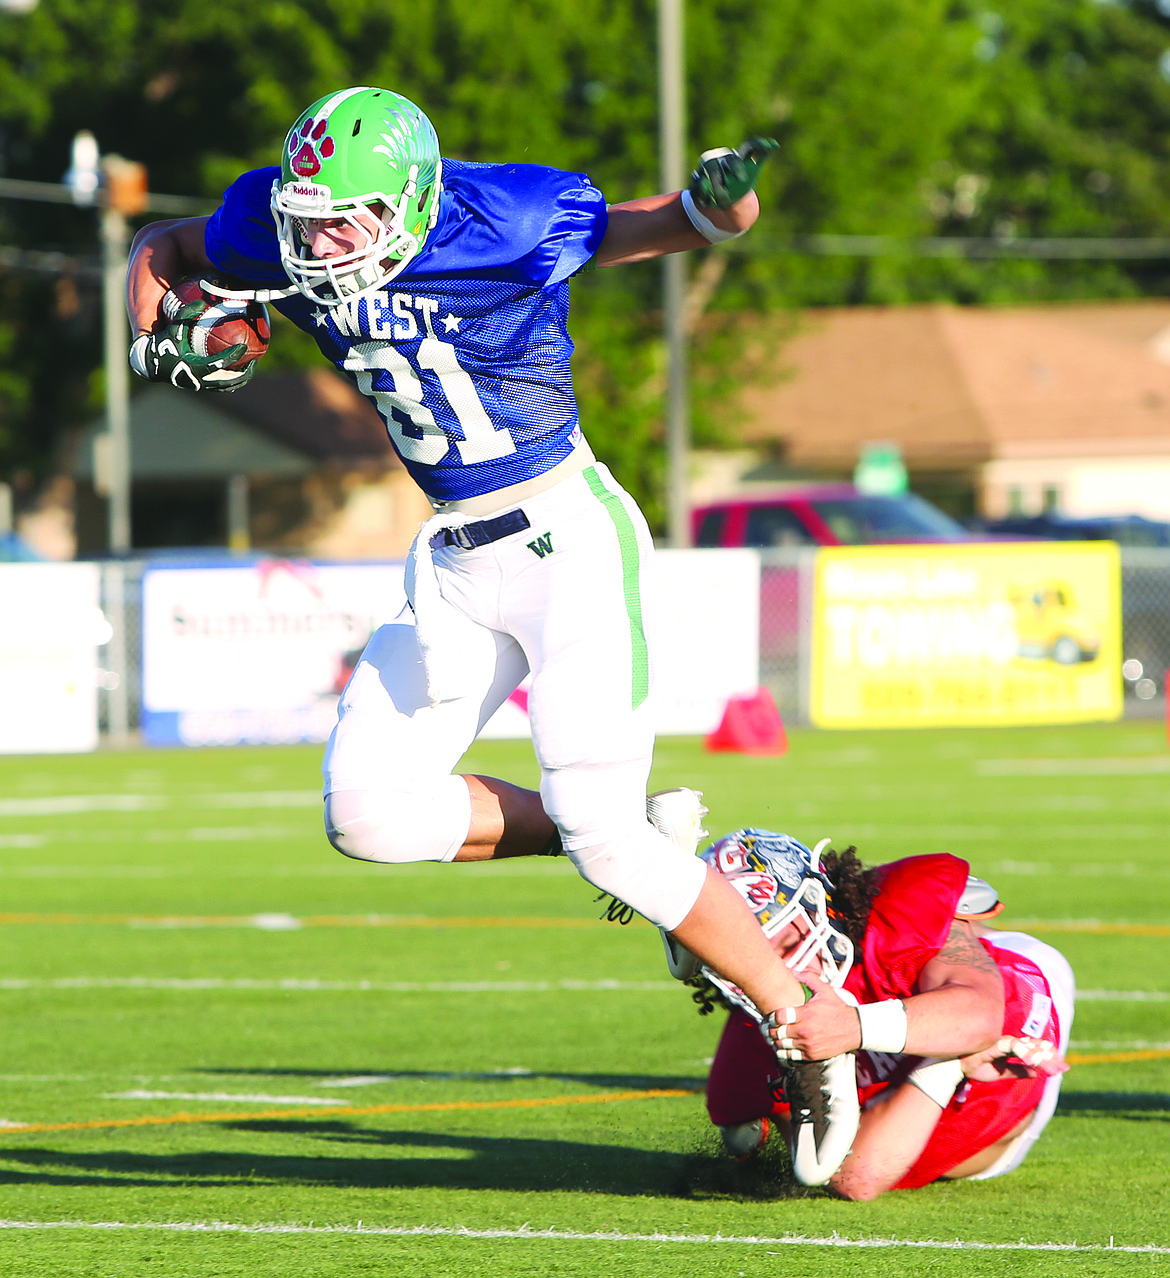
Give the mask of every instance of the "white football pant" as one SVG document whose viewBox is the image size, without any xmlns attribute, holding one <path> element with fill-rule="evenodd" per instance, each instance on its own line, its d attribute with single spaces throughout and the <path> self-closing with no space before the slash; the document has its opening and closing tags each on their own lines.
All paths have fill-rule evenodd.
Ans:
<svg viewBox="0 0 1170 1278">
<path fill-rule="evenodd" d="M 441 604 L 425 622 L 431 691 L 440 686 L 452 694 L 433 704 L 412 609 L 374 633 L 340 700 L 338 721 L 324 759 L 327 828 L 334 846 L 351 857 L 388 862 L 452 859 L 465 840 L 471 820 L 467 786 L 451 772 L 483 726 L 529 671 L 532 676 L 528 705 L 543 806 L 559 830 L 563 847 L 587 881 L 623 900 L 658 926 L 673 930 L 689 913 L 704 882 L 705 864 L 658 833 L 645 818 L 646 786 L 654 745 L 645 571 L 653 546 L 640 510 L 599 463 L 518 504 L 531 526 L 478 549 L 442 546 L 432 552 Z"/>
</svg>

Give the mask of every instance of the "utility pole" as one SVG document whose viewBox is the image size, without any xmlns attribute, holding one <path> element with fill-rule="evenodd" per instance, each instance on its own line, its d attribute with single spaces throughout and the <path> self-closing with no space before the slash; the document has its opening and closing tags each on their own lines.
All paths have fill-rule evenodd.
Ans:
<svg viewBox="0 0 1170 1278">
<path fill-rule="evenodd" d="M 129 341 L 125 305 L 125 289 L 128 242 L 127 216 L 145 211 L 147 200 L 147 175 L 143 165 L 110 154 L 102 159 L 102 171 L 105 178 L 100 224 L 102 246 L 104 355 L 106 379 L 106 410 L 110 485 L 109 504 L 109 550 L 114 555 L 127 555 L 132 547 L 131 514 L 132 475 L 129 418 L 129 370 L 127 356 Z"/>
<path fill-rule="evenodd" d="M 682 548 L 690 545 L 688 484 L 688 465 L 690 444 L 688 380 L 688 357 L 685 308 L 687 277 L 685 254 L 667 254 L 663 259 L 663 298 L 667 359 L 666 426 L 668 526 L 670 547 Z M 685 186 L 684 148 L 685 130 L 685 73 L 683 0 L 658 0 L 658 39 L 661 190 L 675 191 Z"/>
<path fill-rule="evenodd" d="M 103 321 L 106 394 L 106 432 L 96 440 L 104 446 L 95 459 L 95 480 L 104 479 L 108 503 L 108 550 L 113 557 L 126 556 L 131 549 L 131 463 L 129 421 L 129 385 L 127 325 L 124 299 L 128 240 L 127 217 L 146 211 L 149 200 L 145 166 L 112 154 L 100 158 L 94 135 L 84 130 L 74 138 L 71 167 L 64 180 L 77 206 L 100 206 L 100 236 L 102 247 Z M 125 568 L 121 562 L 110 562 L 103 568 L 103 597 L 112 628 L 106 659 L 115 678 L 107 708 L 107 729 L 111 740 L 120 744 L 128 740 L 127 632 L 125 602 Z"/>
<path fill-rule="evenodd" d="M 83 130 L 74 137 L 71 166 L 65 181 L 77 206 L 99 206 L 102 253 L 104 356 L 106 391 L 106 432 L 101 444 L 100 466 L 95 466 L 95 478 L 100 472 L 108 503 L 108 549 L 112 555 L 126 555 L 132 548 L 131 511 L 131 462 L 129 420 L 129 376 L 127 360 L 128 339 L 124 297 L 128 241 L 127 217 L 146 211 L 149 201 L 146 167 L 113 154 L 100 158 L 94 134 Z"/>
</svg>

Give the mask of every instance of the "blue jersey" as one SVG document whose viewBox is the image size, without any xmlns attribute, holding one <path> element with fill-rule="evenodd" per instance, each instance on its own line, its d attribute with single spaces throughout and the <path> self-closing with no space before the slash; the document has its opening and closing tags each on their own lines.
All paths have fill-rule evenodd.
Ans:
<svg viewBox="0 0 1170 1278">
<path fill-rule="evenodd" d="M 386 425 L 393 446 L 420 487 L 437 502 L 483 495 L 540 475 L 570 455 L 580 435 L 569 365 L 573 346 L 567 332 L 568 279 L 597 251 L 608 225 L 604 198 L 585 176 L 534 165 L 495 165 L 445 161 L 439 217 L 420 254 L 382 291 L 327 309 L 298 294 L 275 303 L 278 310 L 314 337 L 320 349 L 371 400 Z M 279 168 L 248 171 L 231 186 L 206 228 L 206 251 L 213 265 L 258 287 L 288 287 L 268 200 Z"/>
</svg>

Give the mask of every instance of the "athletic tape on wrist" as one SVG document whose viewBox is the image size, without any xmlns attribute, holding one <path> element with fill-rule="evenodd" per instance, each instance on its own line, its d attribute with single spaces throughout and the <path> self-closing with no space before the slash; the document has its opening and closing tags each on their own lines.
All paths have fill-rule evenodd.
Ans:
<svg viewBox="0 0 1170 1278">
<path fill-rule="evenodd" d="M 746 235 L 746 230 L 737 232 L 729 231 L 719 227 L 703 214 L 695 204 L 692 193 L 685 189 L 682 193 L 682 205 L 691 223 L 700 234 L 711 243 L 719 243 Z"/>
<path fill-rule="evenodd" d="M 143 334 L 136 338 L 129 349 L 128 361 L 132 371 L 141 377 L 148 379 L 149 375 L 145 361 L 145 350 L 150 340 L 150 334 Z"/>
<path fill-rule="evenodd" d="M 957 1059 L 941 1060 L 927 1058 L 908 1077 L 908 1081 L 930 1098 L 942 1109 L 946 1108 L 958 1087 L 962 1083 L 964 1076 L 961 1064 Z"/>
<path fill-rule="evenodd" d="M 861 1032 L 860 1047 L 865 1050 L 899 1054 L 904 1051 L 907 1039 L 907 1016 L 904 1004 L 901 1000 L 895 999 L 870 1004 L 859 1005 L 857 1009 Z"/>
</svg>

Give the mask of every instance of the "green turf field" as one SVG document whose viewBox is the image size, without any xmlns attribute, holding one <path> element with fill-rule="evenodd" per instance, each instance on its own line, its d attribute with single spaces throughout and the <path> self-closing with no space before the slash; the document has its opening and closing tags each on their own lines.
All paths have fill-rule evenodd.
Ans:
<svg viewBox="0 0 1170 1278">
<path fill-rule="evenodd" d="M 787 757 L 708 756 L 690 739 L 660 742 L 654 785 L 692 784 L 706 790 L 713 832 L 751 823 L 856 846 L 868 862 L 936 850 L 963 855 L 1010 903 L 1004 925 L 1030 927 L 1069 956 L 1082 990 L 1062 1107 L 1022 1169 L 996 1182 L 942 1184 L 860 1206 L 790 1187 L 779 1154 L 745 1170 L 717 1155 L 698 1094 L 718 1030 L 667 977 L 654 930 L 599 922 L 592 892 L 560 861 L 384 868 L 344 861 L 320 835 L 317 749 L 165 751 L 0 759 L 0 1275 L 118 1276 L 585 1275 L 1112 1274 L 1160 1270 L 1170 1257 L 1170 751 L 1159 723 L 1055 729 L 794 734 Z M 467 766 L 527 784 L 535 775 L 526 744 L 480 743 Z"/>
</svg>

